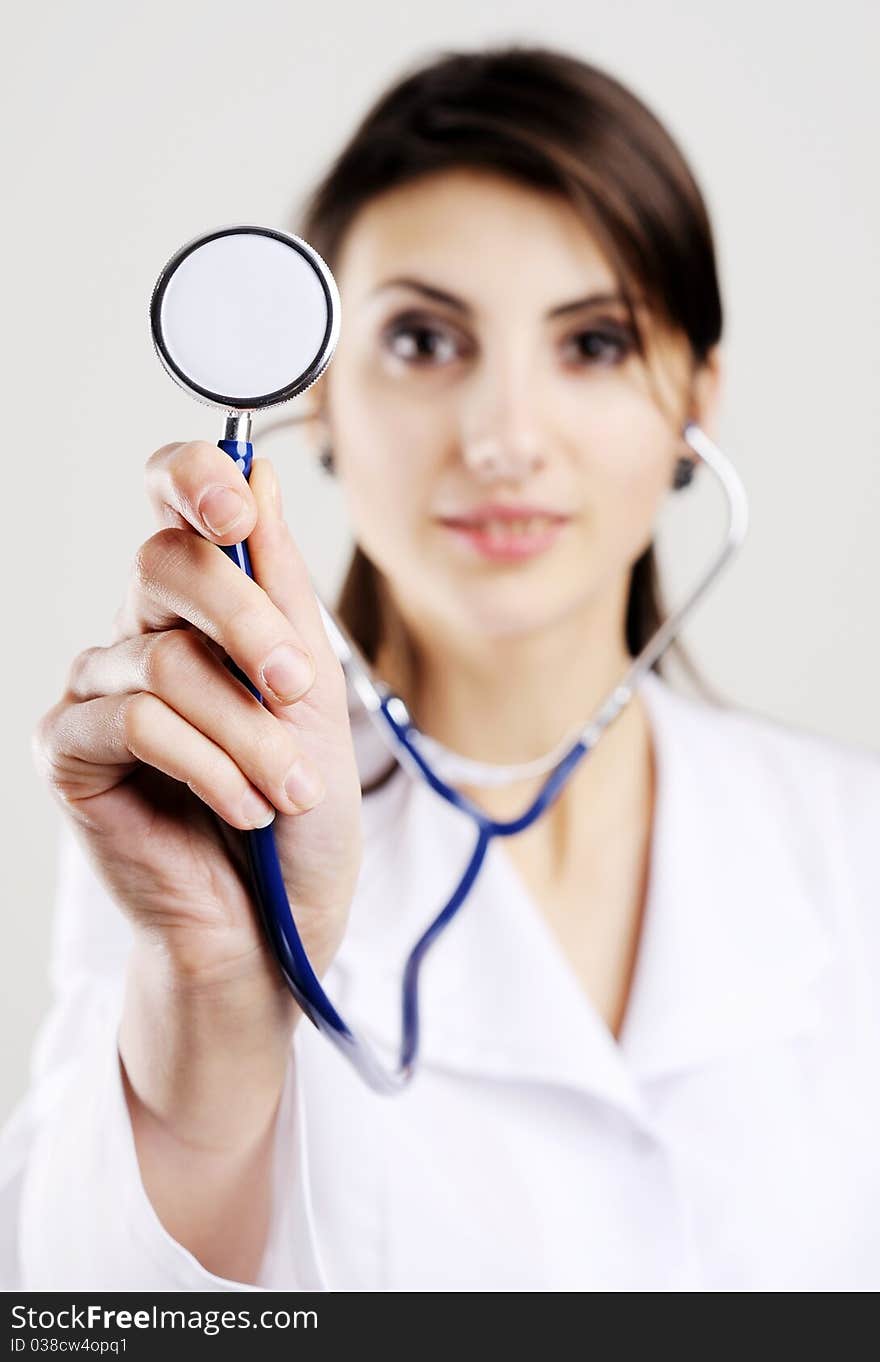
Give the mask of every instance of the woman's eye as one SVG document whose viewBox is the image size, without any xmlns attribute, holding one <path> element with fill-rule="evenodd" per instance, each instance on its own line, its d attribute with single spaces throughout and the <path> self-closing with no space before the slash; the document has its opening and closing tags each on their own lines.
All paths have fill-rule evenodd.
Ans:
<svg viewBox="0 0 880 1362">
<path fill-rule="evenodd" d="M 455 359 L 464 347 L 460 341 L 446 329 L 426 322 L 398 322 L 385 330 L 383 338 L 384 347 L 396 358 L 421 366 L 436 366 L 448 363 Z"/>
<path fill-rule="evenodd" d="M 576 363 L 599 365 L 609 365 L 621 362 L 633 348 L 632 338 L 628 331 L 615 328 L 596 328 L 583 329 L 569 339 L 565 347 L 566 357 Z"/>
</svg>

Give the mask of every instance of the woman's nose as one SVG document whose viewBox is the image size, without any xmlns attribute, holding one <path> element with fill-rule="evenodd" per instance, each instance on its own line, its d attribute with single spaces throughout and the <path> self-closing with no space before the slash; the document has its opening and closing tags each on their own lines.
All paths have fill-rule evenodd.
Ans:
<svg viewBox="0 0 880 1362">
<path fill-rule="evenodd" d="M 483 483 L 498 480 L 522 481 L 540 469 L 545 461 L 544 440 L 529 393 L 508 383 L 505 389 L 491 394 L 485 391 L 472 403 L 462 434 L 462 459 L 474 476 Z"/>
</svg>

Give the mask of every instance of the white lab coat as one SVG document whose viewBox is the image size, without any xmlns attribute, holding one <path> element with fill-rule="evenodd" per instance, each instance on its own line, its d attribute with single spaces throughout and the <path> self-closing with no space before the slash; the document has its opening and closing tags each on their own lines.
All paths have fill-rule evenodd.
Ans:
<svg viewBox="0 0 880 1362">
<path fill-rule="evenodd" d="M 501 845 L 494 844 L 475 892 L 425 968 L 421 1072 L 402 1097 L 376 1097 L 306 1021 L 297 1028 L 277 1127 L 274 1218 L 258 1288 L 213 1276 L 164 1230 L 142 1188 L 119 1075 L 116 1035 L 130 930 L 69 834 L 65 838 L 52 967 L 55 1002 L 36 1047 L 31 1087 L 0 1138 L 0 1285 L 20 1289 L 289 1290 L 876 1290 L 880 1285 L 880 757 L 740 710 L 721 710 L 681 695 L 653 674 L 643 684 L 658 757 L 658 786 L 646 915 L 633 989 L 621 1041 L 615 1042 L 578 983 Z M 349 933 L 325 983 L 346 1018 L 379 1045 L 392 1045 L 399 1032 L 399 963 L 459 875 L 474 837 L 470 823 L 401 771 L 365 803 L 366 851 Z M 369 740 L 359 735 L 361 761 L 369 760 Z"/>
</svg>

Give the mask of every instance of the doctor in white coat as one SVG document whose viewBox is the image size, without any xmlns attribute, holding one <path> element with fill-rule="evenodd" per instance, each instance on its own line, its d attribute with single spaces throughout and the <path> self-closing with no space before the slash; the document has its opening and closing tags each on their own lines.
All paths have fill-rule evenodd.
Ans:
<svg viewBox="0 0 880 1362">
<path fill-rule="evenodd" d="M 146 482 L 162 528 L 140 548 L 111 644 L 83 652 L 35 738 L 38 757 L 67 816 L 52 958 L 54 1003 L 35 1048 L 32 1084 L 0 1138 L 0 1280 L 5 1288 L 201 1290 L 866 1290 L 880 1287 L 880 914 L 880 758 L 674 689 L 655 670 L 535 827 L 492 848 L 473 894 L 425 970 L 421 1071 L 401 1097 L 377 1097 L 298 1013 L 264 944 L 249 897 L 239 831 L 274 819 L 287 884 L 308 950 L 343 1015 L 390 1056 L 399 1030 L 399 964 L 463 869 L 472 826 L 383 755 L 348 697 L 267 461 L 256 460 L 250 486 L 215 446 L 166 445 L 149 459 Z M 407 76 L 374 106 L 309 202 L 301 230 L 335 270 L 346 318 L 335 362 L 309 395 L 310 430 L 344 490 L 358 546 L 339 603 L 345 623 L 427 732 L 480 761 L 522 761 L 542 754 L 588 715 L 654 628 L 659 610 L 651 536 L 662 500 L 691 474 L 680 432 L 689 417 L 713 429 L 721 316 L 710 227 L 693 178 L 668 134 L 634 96 L 602 73 L 562 54 L 523 48 L 444 57 Z M 499 818 L 523 807 L 534 786 L 467 791 Z M 248 536 L 257 580 L 250 583 L 216 547 Z M 271 699 L 261 709 L 222 664 L 226 652 Z"/>
</svg>

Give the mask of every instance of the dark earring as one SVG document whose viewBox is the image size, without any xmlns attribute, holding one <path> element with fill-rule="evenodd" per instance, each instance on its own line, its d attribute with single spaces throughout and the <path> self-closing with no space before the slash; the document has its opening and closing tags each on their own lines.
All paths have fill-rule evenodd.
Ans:
<svg viewBox="0 0 880 1362">
<path fill-rule="evenodd" d="M 672 486 L 677 491 L 681 490 L 689 485 L 692 481 L 694 476 L 695 464 L 695 460 L 685 457 L 680 457 L 677 461 L 675 468 Z"/>
<path fill-rule="evenodd" d="M 326 472 L 332 476 L 337 471 L 331 443 L 327 442 L 323 447 L 319 455 L 319 461 Z"/>
</svg>

